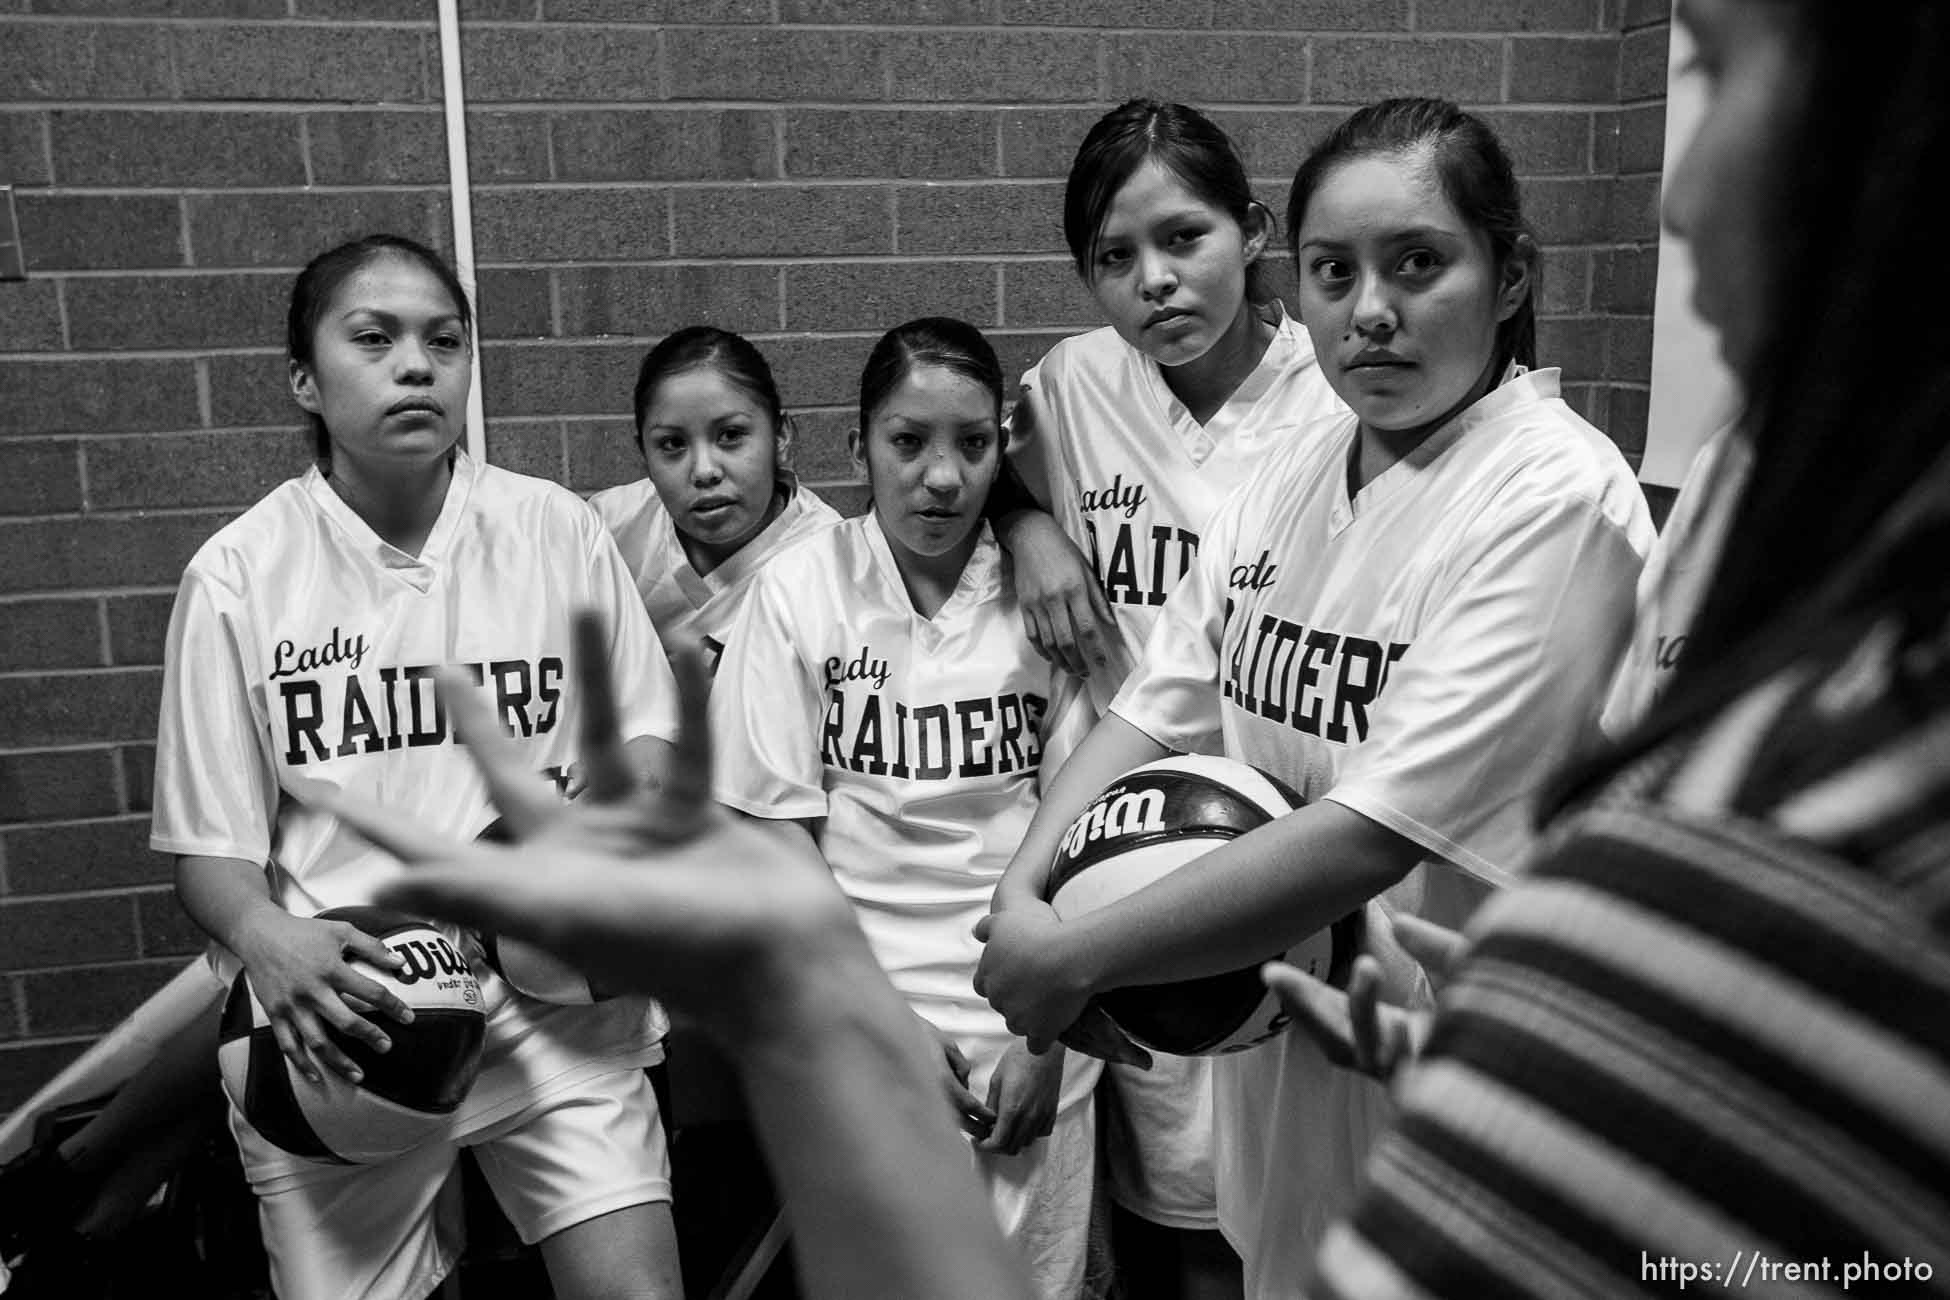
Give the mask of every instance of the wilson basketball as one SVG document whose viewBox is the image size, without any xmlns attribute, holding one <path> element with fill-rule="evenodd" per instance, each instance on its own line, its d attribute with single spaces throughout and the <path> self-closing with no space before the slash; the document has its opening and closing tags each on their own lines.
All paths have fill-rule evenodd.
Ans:
<svg viewBox="0 0 1950 1300">
<path fill-rule="evenodd" d="M 233 1104 L 262 1136 L 292 1154 L 335 1164 L 376 1164 L 401 1154 L 437 1133 L 464 1099 L 478 1074 L 485 1028 L 484 1004 L 479 984 L 464 957 L 437 928 L 424 921 L 373 907 L 341 907 L 319 913 L 319 919 L 347 921 L 381 941 L 408 964 L 398 974 L 355 961 L 362 973 L 392 991 L 414 1011 L 414 1021 L 404 1025 L 377 1011 L 365 1013 L 391 1039 L 391 1050 L 380 1053 L 327 1027 L 335 1045 L 360 1068 L 364 1078 L 356 1084 L 325 1068 L 317 1084 L 300 1074 L 279 1049 L 266 1014 L 243 973 L 238 975 L 222 1014 L 218 1057 L 223 1085 Z"/>
<path fill-rule="evenodd" d="M 1170 874 L 1218 846 L 1305 804 L 1291 788 L 1249 765 L 1216 755 L 1174 756 L 1141 766 L 1113 782 L 1071 825 L 1056 851 L 1045 894 L 1058 916 L 1069 919 L 1114 902 Z M 1176 1055 L 1212 1055 L 1245 1050 L 1284 1031 L 1290 1019 L 1259 977 L 1257 962 L 1231 972 L 1174 983 L 1125 987 L 1102 994 L 1095 1001 L 1126 1034 L 1145 1047 Z M 1269 953 L 1329 982 L 1344 982 L 1360 942 L 1360 915 L 1358 911 L 1282 953 Z"/>
</svg>

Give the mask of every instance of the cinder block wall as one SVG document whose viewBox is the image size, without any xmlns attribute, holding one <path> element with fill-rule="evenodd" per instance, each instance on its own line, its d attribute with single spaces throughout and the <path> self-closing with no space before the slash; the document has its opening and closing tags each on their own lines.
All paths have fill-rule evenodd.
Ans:
<svg viewBox="0 0 1950 1300">
<path fill-rule="evenodd" d="M 954 313 L 989 328 L 1010 364 L 1026 364 L 1057 337 L 1097 323 L 1061 249 L 1060 182 L 1084 129 L 1109 104 L 1141 92 L 1207 106 L 1236 136 L 1275 211 L 1304 148 L 1349 106 L 1392 93 L 1439 93 L 1484 109 L 1512 148 L 1548 249 L 1543 352 L 1565 370 L 1571 399 L 1636 458 L 1644 436 L 1667 8 L 1656 0 L 465 0 L 465 57 L 491 458 L 587 490 L 635 476 L 625 416 L 636 359 L 669 328 L 705 319 L 757 337 L 801 416 L 800 471 L 822 487 L 851 482 L 841 442 L 859 363 L 877 332 L 917 313 Z M 145 849 L 160 650 L 175 578 L 201 539 L 307 460 L 284 386 L 280 323 L 290 276 L 310 254 L 341 238 L 384 227 L 451 247 L 437 42 L 431 0 L 0 0 L 0 183 L 14 186 L 17 233 L 0 224 L 0 267 L 24 260 L 26 280 L 0 283 L 0 1114 L 120 1017 L 199 945 L 168 891 L 169 864 Z"/>
</svg>

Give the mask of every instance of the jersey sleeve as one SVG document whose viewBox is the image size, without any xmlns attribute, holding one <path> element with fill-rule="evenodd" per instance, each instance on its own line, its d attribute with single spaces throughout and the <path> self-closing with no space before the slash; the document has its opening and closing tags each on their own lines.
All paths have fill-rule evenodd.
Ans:
<svg viewBox="0 0 1950 1300">
<path fill-rule="evenodd" d="M 1389 674 L 1371 715 L 1368 737 L 1349 754 L 1334 786 L 1324 796 L 1387 827 L 1489 884 L 1505 884 L 1531 840 L 1534 798 L 1574 747 L 1593 738 L 1604 687 L 1630 627 L 1635 583 L 1644 558 L 1626 531 L 1587 499 L 1553 500 L 1510 512 L 1506 523 L 1486 528 L 1458 559 L 1440 606 Z"/>
<path fill-rule="evenodd" d="M 268 863 L 280 789 L 267 730 L 253 708 L 245 648 L 250 636 L 240 602 L 228 597 L 218 582 L 193 565 L 181 581 L 167 632 L 155 768 L 151 847 L 160 853 L 241 859 L 260 865 Z"/>
<path fill-rule="evenodd" d="M 1136 664 L 1108 709 L 1158 742 L 1176 751 L 1191 752 L 1201 747 L 1220 730 L 1222 720 L 1221 659 L 1227 600 L 1227 576 L 1244 500 L 1244 488 L 1227 500 L 1212 517 L 1193 563 L 1162 606 Z"/>
<path fill-rule="evenodd" d="M 661 641 L 637 592 L 635 583 L 613 539 L 592 510 L 593 533 L 588 560 L 591 599 L 609 628 L 609 651 L 618 711 L 619 734 L 626 740 L 645 737 L 673 742 L 679 729 L 676 684 Z"/>
<path fill-rule="evenodd" d="M 756 576 L 753 589 L 729 631 L 712 690 L 710 716 L 715 755 L 715 788 L 718 801 L 755 817 L 784 820 L 823 818 L 828 810 L 822 770 L 820 728 L 823 721 L 825 690 L 798 649 L 789 596 L 777 565 Z"/>
</svg>

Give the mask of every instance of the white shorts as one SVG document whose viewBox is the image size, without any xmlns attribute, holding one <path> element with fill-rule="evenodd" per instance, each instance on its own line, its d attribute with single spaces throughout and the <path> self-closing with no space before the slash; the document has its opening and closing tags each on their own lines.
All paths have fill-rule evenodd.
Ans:
<svg viewBox="0 0 1950 1300">
<path fill-rule="evenodd" d="M 623 1208 L 671 1199 L 668 1155 L 654 1091 L 641 1068 L 626 1068 L 578 1081 L 456 1141 L 430 1142 L 380 1166 L 323 1166 L 302 1180 L 279 1176 L 255 1187 L 274 1290 L 281 1300 L 416 1300 L 431 1293 L 459 1259 L 463 1241 L 457 1197 L 444 1195 L 462 1145 L 472 1148 L 497 1200 L 524 1242 L 532 1244 L 571 1226 Z M 249 1165 L 251 1146 L 265 1142 L 232 1111 L 231 1126 Z"/>
<path fill-rule="evenodd" d="M 1051 1134 L 1011 1157 L 973 1151 L 974 1165 L 986 1188 L 1003 1234 L 1028 1268 L 1035 1293 L 1044 1300 L 1073 1300 L 1081 1293 L 1086 1271 L 1093 1193 L 1096 1125 L 1093 1099 L 1089 1095 L 1056 1115 Z"/>
<path fill-rule="evenodd" d="M 1107 1193 L 1119 1207 L 1150 1222 L 1184 1230 L 1217 1230 L 1218 1218 L 1213 1168 L 1214 1130 L 1211 1058 L 1154 1054 L 1151 1069 L 1112 1064 L 1105 1068 L 1099 1090 L 1104 1096 L 1103 1135 Z"/>
</svg>

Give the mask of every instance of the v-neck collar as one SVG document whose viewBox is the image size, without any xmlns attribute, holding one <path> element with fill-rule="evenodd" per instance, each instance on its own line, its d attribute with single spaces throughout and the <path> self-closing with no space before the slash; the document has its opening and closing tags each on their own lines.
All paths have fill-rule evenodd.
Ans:
<svg viewBox="0 0 1950 1300">
<path fill-rule="evenodd" d="M 947 599 L 931 618 L 922 615 L 910 599 L 889 542 L 875 512 L 870 509 L 864 519 L 864 532 L 876 566 L 896 608 L 905 609 L 911 618 L 919 623 L 941 625 L 964 607 L 979 601 L 997 580 L 1001 554 L 986 518 L 979 523 L 976 544 Z"/>
<path fill-rule="evenodd" d="M 364 519 L 342 499 L 316 464 L 307 472 L 302 485 L 318 507 L 355 546 L 369 563 L 392 573 L 421 593 L 428 591 L 452 547 L 472 489 L 479 473 L 479 465 L 456 447 L 450 469 L 450 480 L 439 514 L 418 556 L 411 555 L 381 538 Z"/>
<path fill-rule="evenodd" d="M 1349 497 L 1347 459 L 1357 453 L 1360 438 L 1358 418 L 1351 424 L 1349 433 L 1336 458 L 1336 499 L 1329 518 L 1329 535 L 1338 534 L 1360 515 L 1392 497 L 1442 456 L 1468 432 L 1496 420 L 1518 408 L 1559 396 L 1559 369 L 1529 370 L 1513 361 L 1502 382 Z"/>
<path fill-rule="evenodd" d="M 694 607 L 702 607 L 708 600 L 739 582 L 763 563 L 797 521 L 803 505 L 796 476 L 792 471 L 780 469 L 776 480 L 786 488 L 786 500 L 777 517 L 708 574 L 699 574 L 689 559 L 671 513 L 667 510 L 661 511 L 666 535 L 667 553 L 674 557 L 673 576 L 679 588 Z"/>
<path fill-rule="evenodd" d="M 1290 368 L 1304 342 L 1298 325 L 1285 312 L 1283 306 L 1275 302 L 1274 336 L 1256 366 L 1204 424 L 1200 424 L 1165 380 L 1162 367 L 1127 342 L 1143 390 L 1158 419 L 1172 431 L 1192 466 L 1201 467 L 1239 428 L 1280 375 Z"/>
</svg>

